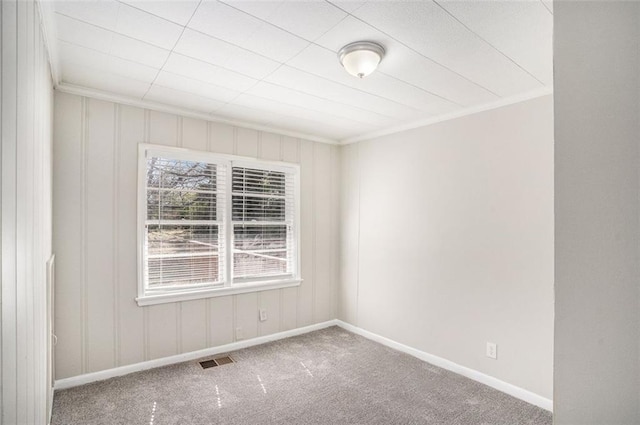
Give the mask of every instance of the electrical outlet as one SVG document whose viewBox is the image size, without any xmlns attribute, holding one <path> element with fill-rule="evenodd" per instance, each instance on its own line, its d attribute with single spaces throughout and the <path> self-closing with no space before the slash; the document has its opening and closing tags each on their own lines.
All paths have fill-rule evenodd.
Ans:
<svg viewBox="0 0 640 425">
<path fill-rule="evenodd" d="M 487 342 L 486 347 L 486 356 L 493 359 L 497 359 L 497 344 L 489 342 Z"/>
<path fill-rule="evenodd" d="M 243 332 L 243 331 L 241 327 L 237 327 L 236 330 L 236 340 L 240 340 L 244 339 Z"/>
<path fill-rule="evenodd" d="M 267 310 L 265 309 L 259 309 L 259 319 L 262 323 L 263 322 L 267 320 Z"/>
</svg>

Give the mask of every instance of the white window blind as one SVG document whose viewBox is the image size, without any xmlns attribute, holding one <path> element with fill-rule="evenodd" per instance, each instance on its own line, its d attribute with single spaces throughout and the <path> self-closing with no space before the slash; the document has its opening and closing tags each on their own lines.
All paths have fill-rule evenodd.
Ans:
<svg viewBox="0 0 640 425">
<path fill-rule="evenodd" d="M 140 271 L 138 304 L 143 305 L 174 300 L 211 296 L 299 284 L 298 219 L 299 192 L 298 185 L 299 172 L 297 166 L 249 160 L 237 157 L 148 145 L 140 145 L 139 178 L 139 211 Z M 179 294 L 188 294 L 188 298 L 181 298 Z"/>
<path fill-rule="evenodd" d="M 294 177 L 292 173 L 256 168 L 234 166 L 232 170 L 232 213 L 233 235 L 233 276 L 238 279 L 257 278 L 292 275 L 295 263 L 294 248 Z"/>
<path fill-rule="evenodd" d="M 218 164 L 199 161 L 181 160 L 158 156 L 149 156 L 147 160 L 146 185 L 146 208 L 147 212 L 145 230 L 145 273 L 148 289 L 169 289 L 166 287 L 193 286 L 218 284 L 224 281 L 224 215 L 226 167 Z"/>
</svg>

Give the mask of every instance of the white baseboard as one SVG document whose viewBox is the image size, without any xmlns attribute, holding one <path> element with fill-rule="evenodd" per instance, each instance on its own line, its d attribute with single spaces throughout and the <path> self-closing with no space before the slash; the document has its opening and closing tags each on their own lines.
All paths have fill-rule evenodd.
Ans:
<svg viewBox="0 0 640 425">
<path fill-rule="evenodd" d="M 204 357 L 233 351 L 282 339 L 303 334 L 337 325 L 337 320 L 331 320 L 325 322 L 273 334 L 235 342 L 219 346 L 152 360 L 105 370 L 62 379 L 55 381 L 55 390 L 65 389 L 132 373 L 169 365 L 193 360 Z"/>
<path fill-rule="evenodd" d="M 491 387 L 514 397 L 551 412 L 553 408 L 553 401 L 532 392 L 500 380 L 496 378 L 445 359 L 419 350 L 397 342 L 347 323 L 337 319 L 335 324 L 344 329 L 386 346 L 408 354 L 434 365 L 458 374 Z"/>
<path fill-rule="evenodd" d="M 339 320 L 335 319 L 329 321 L 278 333 L 196 351 L 119 367 L 58 380 L 55 381 L 55 389 L 60 390 L 154 368 L 193 360 L 204 357 L 233 351 L 315 331 L 336 325 L 344 329 L 386 346 L 408 354 L 434 365 L 461 375 L 496 389 L 519 399 L 552 412 L 553 404 L 551 400 L 529 391 L 480 372 L 445 359 L 413 348 Z"/>
<path fill-rule="evenodd" d="M 47 415 L 48 413 L 46 425 L 50 425 L 52 423 L 51 422 L 53 411 L 53 405 L 54 387 L 48 389 L 49 393 L 50 391 L 50 396 L 52 401 L 50 405 L 48 406 L 48 410 Z"/>
</svg>

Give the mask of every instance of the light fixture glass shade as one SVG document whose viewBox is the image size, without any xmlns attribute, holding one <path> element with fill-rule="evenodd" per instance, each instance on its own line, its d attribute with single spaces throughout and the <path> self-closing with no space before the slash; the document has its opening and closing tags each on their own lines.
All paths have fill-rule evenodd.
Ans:
<svg viewBox="0 0 640 425">
<path fill-rule="evenodd" d="M 347 72 L 357 77 L 362 78 L 370 74 L 375 70 L 382 59 L 385 52 L 383 47 L 376 43 L 363 41 L 350 44 L 342 48 L 338 54 L 341 63 Z"/>
</svg>

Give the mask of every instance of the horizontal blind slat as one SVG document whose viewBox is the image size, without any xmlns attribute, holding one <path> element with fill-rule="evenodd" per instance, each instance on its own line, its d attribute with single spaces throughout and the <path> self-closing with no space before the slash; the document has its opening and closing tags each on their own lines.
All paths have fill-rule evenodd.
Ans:
<svg viewBox="0 0 640 425">
<path fill-rule="evenodd" d="M 239 167 L 232 167 L 232 197 L 233 235 L 233 276 L 239 278 L 257 278 L 288 273 L 292 270 L 293 249 L 291 236 L 294 201 L 293 197 L 294 187 L 293 175 L 289 173 Z"/>
<path fill-rule="evenodd" d="M 224 279 L 223 265 L 224 251 L 224 232 L 223 213 L 225 206 L 226 166 L 200 161 L 182 160 L 152 156 L 147 161 L 147 183 L 146 200 L 147 204 L 146 235 L 146 276 L 147 286 L 152 289 L 167 286 L 177 287 L 219 283 Z"/>
</svg>

